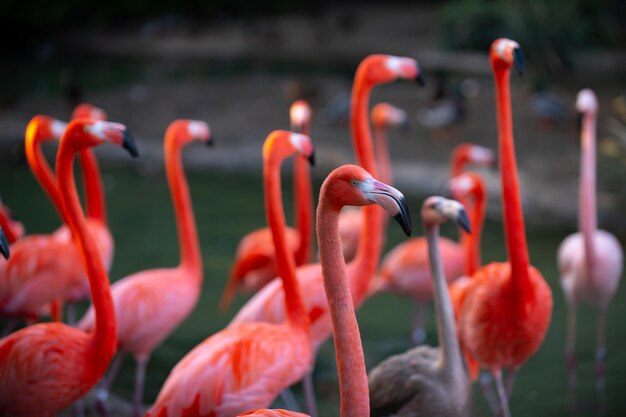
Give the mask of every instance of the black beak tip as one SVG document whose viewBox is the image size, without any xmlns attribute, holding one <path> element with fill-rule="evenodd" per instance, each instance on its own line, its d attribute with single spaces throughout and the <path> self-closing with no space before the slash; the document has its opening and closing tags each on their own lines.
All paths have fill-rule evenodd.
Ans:
<svg viewBox="0 0 626 417">
<path fill-rule="evenodd" d="M 206 142 L 206 145 L 209 147 L 213 147 L 214 145 L 215 136 L 211 134 L 208 138 Z"/>
<path fill-rule="evenodd" d="M 420 87 L 425 87 L 425 84 L 424 79 L 421 73 L 418 73 L 417 78 L 416 76 L 415 80 Z"/>
<path fill-rule="evenodd" d="M 130 154 L 133 158 L 137 158 L 139 155 L 135 142 L 133 138 L 128 131 L 124 131 L 123 138 L 123 148 L 125 148 Z"/>
<path fill-rule="evenodd" d="M 309 155 L 308 160 L 311 166 L 315 166 L 315 152 L 312 152 L 310 156 Z"/>
<path fill-rule="evenodd" d="M 0 251 L 4 257 L 5 259 L 9 259 L 10 254 L 9 243 L 7 238 L 2 228 L 0 228 Z"/>
<path fill-rule="evenodd" d="M 581 112 L 577 112 L 576 119 L 576 125 L 578 130 L 581 130 L 582 128 L 583 113 Z"/>
<path fill-rule="evenodd" d="M 524 59 L 522 51 L 520 47 L 518 47 L 513 50 L 514 62 L 514 64 L 517 69 L 519 75 L 523 77 L 524 71 Z"/>
<path fill-rule="evenodd" d="M 394 218 L 400 225 L 403 231 L 406 235 L 407 236 L 411 236 L 412 230 L 412 224 L 411 226 L 410 216 L 407 221 L 407 218 L 402 214 L 404 213 L 398 213 L 398 214 L 394 216 Z"/>
<path fill-rule="evenodd" d="M 470 234 L 471 234 L 471 228 L 469 219 L 465 210 L 461 210 L 458 215 L 457 224 L 466 232 Z"/>
</svg>

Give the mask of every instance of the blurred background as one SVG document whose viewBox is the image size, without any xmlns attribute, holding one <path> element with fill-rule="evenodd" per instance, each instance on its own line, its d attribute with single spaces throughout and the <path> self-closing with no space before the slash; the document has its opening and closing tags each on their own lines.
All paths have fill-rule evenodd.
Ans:
<svg viewBox="0 0 626 417">
<path fill-rule="evenodd" d="M 184 325 L 156 351 L 149 365 L 145 401 L 151 403 L 172 366 L 196 344 L 225 325 L 247 297 L 241 296 L 228 314 L 219 314 L 216 307 L 239 239 L 251 229 L 265 225 L 260 174 L 262 141 L 271 130 L 288 127 L 288 107 L 296 98 L 308 99 L 314 110 L 312 133 L 320 162 L 314 171 L 316 189 L 330 169 L 353 160 L 348 121 L 352 78 L 360 59 L 373 52 L 416 57 L 424 73 L 426 88 L 403 82 L 377 87 L 372 96 L 372 105 L 385 100 L 409 112 L 411 130 L 389 133 L 396 185 L 408 196 L 415 218 L 424 195 L 443 192 L 451 148 L 466 140 L 497 150 L 493 83 L 487 52 L 493 39 L 507 36 L 520 42 L 528 65 L 524 76 L 511 76 L 515 137 L 532 261 L 553 287 L 555 303 L 552 324 L 543 347 L 520 372 L 510 404 L 514 415 L 552 416 L 568 415 L 564 361 L 565 312 L 556 269 L 556 250 L 562 238 L 576 229 L 579 145 L 574 96 L 582 88 L 593 88 L 599 97 L 598 138 L 598 204 L 600 225 L 626 241 L 626 53 L 626 2 L 619 0 L 490 1 L 468 0 L 430 1 L 368 1 L 350 2 L 269 0 L 262 2 L 227 0 L 212 1 L 116 0 L 105 2 L 4 0 L 0 5 L 0 43 L 3 55 L 0 70 L 0 195 L 31 232 L 50 232 L 60 221 L 27 167 L 23 153 L 23 132 L 32 115 L 44 113 L 67 121 L 74 106 L 84 100 L 106 109 L 110 119 L 127 125 L 139 144 L 141 159 L 133 163 L 115 149 L 99 149 L 116 252 L 111 281 L 138 270 L 174 264 L 178 258 L 174 220 L 162 164 L 162 138 L 168 124 L 177 117 L 207 120 L 216 138 L 215 148 L 189 150 L 185 156 L 205 261 L 205 287 L 198 307 Z M 409 346 L 410 304 L 385 295 L 367 302 L 359 312 L 368 368 Z M 625 416 L 626 358 L 626 330 L 619 320 L 626 315 L 626 291 L 622 285 L 608 311 L 608 415 Z M 582 308 L 579 318 L 579 415 L 594 415 L 593 364 L 595 310 Z M 489 219 L 483 242 L 483 261 L 504 259 L 497 171 L 483 171 L 489 186 Z M 323 415 L 338 415 L 333 346 L 329 343 L 322 350 L 314 376 Z M 134 363 L 128 358 L 114 392 L 123 398 L 130 398 Z M 291 214 L 291 182 L 286 175 L 284 193 L 288 218 Z M 391 227 L 387 248 L 401 242 L 400 232 Z M 476 396 L 476 415 L 488 415 L 482 397 Z M 435 343 L 434 318 L 429 321 L 429 342 Z M 45 145 L 51 162 L 57 147 Z M 452 227 L 443 234 L 457 236 Z"/>
</svg>

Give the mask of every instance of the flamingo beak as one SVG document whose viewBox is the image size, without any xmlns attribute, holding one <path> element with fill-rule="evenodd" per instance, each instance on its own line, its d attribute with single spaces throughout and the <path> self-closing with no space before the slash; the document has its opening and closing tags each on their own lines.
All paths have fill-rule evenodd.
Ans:
<svg viewBox="0 0 626 417">
<path fill-rule="evenodd" d="M 311 166 L 315 166 L 315 151 L 312 151 L 308 158 L 308 160 Z"/>
<path fill-rule="evenodd" d="M 519 75 L 523 77 L 524 69 L 524 59 L 522 51 L 520 47 L 513 48 L 513 52 L 514 64 L 517 69 Z"/>
<path fill-rule="evenodd" d="M 138 151 L 133 138 L 127 130 L 123 130 L 122 144 L 123 148 L 125 148 L 130 154 L 133 158 L 137 158 L 138 156 Z"/>
<path fill-rule="evenodd" d="M 374 180 L 374 188 L 370 193 L 372 196 L 372 201 L 378 204 L 391 214 L 400 225 L 402 229 L 407 236 L 410 236 L 412 232 L 412 223 L 410 213 L 404 197 L 402 193 L 389 185 Z"/>
<path fill-rule="evenodd" d="M 0 252 L 4 257 L 5 259 L 9 259 L 10 254 L 9 243 L 7 238 L 2 228 L 0 228 Z"/>
<path fill-rule="evenodd" d="M 206 141 L 206 145 L 209 147 L 213 147 L 214 145 L 214 135 L 211 133 L 207 139 Z"/>
<path fill-rule="evenodd" d="M 422 76 L 421 72 L 418 72 L 417 77 L 416 75 L 415 81 L 421 88 L 425 87 L 425 84 L 423 76 Z"/>
<path fill-rule="evenodd" d="M 458 215 L 456 221 L 459 227 L 469 234 L 471 234 L 471 230 L 470 223 L 467 213 L 464 208 L 461 208 L 458 213 Z"/>
</svg>

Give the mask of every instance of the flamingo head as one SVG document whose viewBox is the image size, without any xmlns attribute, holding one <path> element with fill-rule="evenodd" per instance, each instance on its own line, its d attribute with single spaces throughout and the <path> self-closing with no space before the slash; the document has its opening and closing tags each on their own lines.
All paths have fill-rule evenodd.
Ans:
<svg viewBox="0 0 626 417">
<path fill-rule="evenodd" d="M 178 119 L 170 123 L 166 132 L 166 141 L 176 141 L 180 146 L 184 146 L 193 141 L 197 140 L 202 142 L 209 146 L 213 146 L 214 142 L 214 137 L 208 124 L 203 121 L 184 119 Z"/>
<path fill-rule="evenodd" d="M 577 96 L 576 105 L 576 109 L 581 113 L 596 113 L 598 108 L 598 102 L 595 93 L 590 89 L 582 89 Z"/>
<path fill-rule="evenodd" d="M 9 207 L 5 206 L 0 200 L 0 227 L 4 230 L 9 243 L 12 243 L 21 238 L 25 234 L 25 229 L 22 223 L 18 220 L 14 218 Z"/>
<path fill-rule="evenodd" d="M 310 126 L 312 114 L 311 108 L 307 102 L 303 100 L 296 100 L 290 107 L 290 118 L 291 130 L 300 133 L 307 133 Z"/>
<path fill-rule="evenodd" d="M 403 194 L 393 187 L 376 180 L 364 169 L 355 165 L 344 165 L 331 172 L 325 181 L 320 192 L 320 200 L 324 199 L 338 211 L 344 206 L 364 206 L 374 204 L 379 205 L 398 221 L 406 235 L 410 236 L 412 229 L 410 213 Z"/>
<path fill-rule="evenodd" d="M 0 226 L 0 252 L 5 259 L 8 259 L 10 255 L 9 244 L 9 243 L 3 229 Z"/>
<path fill-rule="evenodd" d="M 455 221 L 459 227 L 468 233 L 471 233 L 470 222 L 468 216 L 462 204 L 457 201 L 438 196 L 431 196 L 424 201 L 422 206 L 421 213 L 423 223 L 426 227 L 430 226 L 439 225 L 451 220 Z"/>
<path fill-rule="evenodd" d="M 43 115 L 38 115 L 33 117 L 27 126 L 25 136 L 27 141 L 32 141 L 36 143 L 53 140 L 58 140 L 66 129 L 67 125 L 66 123 L 51 117 Z"/>
<path fill-rule="evenodd" d="M 370 84 L 379 84 L 391 82 L 400 79 L 411 80 L 417 82 L 420 86 L 424 86 L 424 82 L 418 65 L 415 59 L 410 58 L 387 55 L 374 54 L 367 57 L 362 61 L 357 70 L 357 74 L 361 73 Z"/>
<path fill-rule="evenodd" d="M 451 178 L 448 182 L 448 188 L 453 198 L 461 201 L 471 195 L 484 195 L 484 182 L 479 174 L 474 172 L 467 172 Z"/>
<path fill-rule="evenodd" d="M 401 127 L 408 126 L 408 120 L 407 113 L 402 109 L 396 107 L 388 103 L 379 103 L 374 106 L 371 112 L 371 116 L 372 124 L 380 128 L 395 127 Z"/>
<path fill-rule="evenodd" d="M 307 159 L 311 165 L 315 165 L 314 146 L 309 136 L 299 133 L 282 130 L 276 130 L 269 134 L 264 144 L 263 151 L 264 159 L 276 158 L 281 161 L 295 154 L 297 154 Z"/>
<path fill-rule="evenodd" d="M 134 157 L 138 157 L 138 152 L 134 140 L 123 124 L 106 121 L 100 121 L 88 118 L 79 118 L 71 121 L 68 126 L 61 140 L 67 146 L 73 147 L 75 152 L 92 146 L 96 146 L 106 142 L 109 142 L 124 148 Z"/>
<path fill-rule="evenodd" d="M 88 103 L 83 103 L 78 105 L 77 105 L 72 114 L 72 119 L 84 117 L 93 119 L 98 120 L 107 120 L 108 118 L 107 114 L 102 108 L 92 105 Z"/>
<path fill-rule="evenodd" d="M 520 45 L 515 41 L 505 38 L 499 38 L 492 43 L 491 48 L 491 59 L 493 67 L 503 65 L 507 68 L 514 64 L 517 69 L 519 74 L 522 75 L 524 70 L 524 60 L 522 51 Z"/>
<path fill-rule="evenodd" d="M 493 167 L 495 166 L 496 158 L 494 152 L 490 149 L 479 145 L 471 144 L 468 149 L 468 162 L 472 164 L 483 166 Z"/>
</svg>

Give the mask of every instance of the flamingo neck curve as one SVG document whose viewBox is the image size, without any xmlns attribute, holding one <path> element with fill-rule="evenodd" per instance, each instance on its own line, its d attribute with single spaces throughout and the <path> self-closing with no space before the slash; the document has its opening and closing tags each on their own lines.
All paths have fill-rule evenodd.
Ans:
<svg viewBox="0 0 626 417">
<path fill-rule="evenodd" d="M 583 120 L 581 136 L 581 155 L 579 201 L 579 227 L 583 236 L 585 255 L 585 262 L 588 276 L 592 277 L 596 255 L 594 241 L 594 236 L 597 229 L 596 184 L 596 115 L 594 112 L 586 111 L 583 116 Z"/>
<path fill-rule="evenodd" d="M 107 226 L 107 216 L 105 198 L 101 175 L 95 154 L 89 149 L 79 151 L 79 158 L 83 174 L 84 188 L 86 197 L 87 217 L 99 221 Z"/>
</svg>

